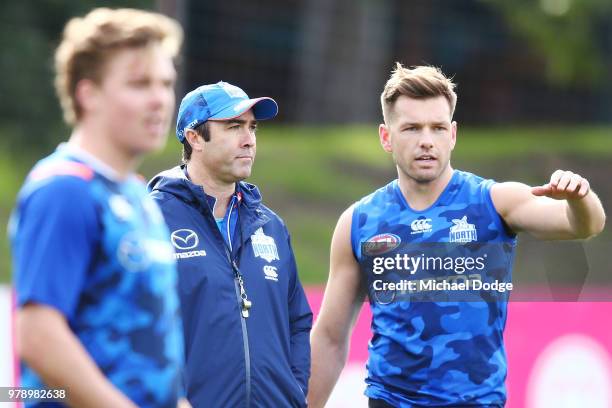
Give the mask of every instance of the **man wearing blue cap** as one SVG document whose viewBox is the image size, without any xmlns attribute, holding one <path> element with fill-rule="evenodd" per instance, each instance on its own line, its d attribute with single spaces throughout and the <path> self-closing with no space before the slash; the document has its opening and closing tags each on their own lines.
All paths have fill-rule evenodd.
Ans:
<svg viewBox="0 0 612 408">
<path fill-rule="evenodd" d="M 183 147 L 183 164 L 158 175 L 149 184 L 152 196 L 160 206 L 170 229 L 179 269 L 179 288 L 184 326 L 186 353 L 186 395 L 194 407 L 304 407 L 310 367 L 309 335 L 312 323 L 312 314 L 299 279 L 288 232 L 282 220 L 263 204 L 257 187 L 242 180 L 250 176 L 255 156 L 257 121 L 273 118 L 279 112 L 276 102 L 268 97 L 251 99 L 240 88 L 224 82 L 199 87 L 185 96 L 179 108 L 176 134 Z"/>
</svg>

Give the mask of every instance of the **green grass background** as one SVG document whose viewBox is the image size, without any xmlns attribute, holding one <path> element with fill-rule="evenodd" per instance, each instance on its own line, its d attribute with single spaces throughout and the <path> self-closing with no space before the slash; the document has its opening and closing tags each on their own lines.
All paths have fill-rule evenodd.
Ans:
<svg viewBox="0 0 612 408">
<path fill-rule="evenodd" d="M 329 244 L 336 221 L 343 210 L 358 199 L 395 178 L 395 170 L 390 158 L 379 146 L 376 125 L 341 127 L 306 127 L 284 126 L 264 123 L 258 133 L 258 152 L 253 174 L 249 181 L 259 185 L 266 204 L 278 213 L 286 222 L 290 230 L 302 280 L 308 284 L 325 282 L 327 276 Z M 500 181 L 513 180 L 534 184 L 545 183 L 556 168 L 570 169 L 587 177 L 600 196 L 608 213 L 612 200 L 612 127 L 576 127 L 460 128 L 452 163 L 454 167 Z M 36 159 L 2 149 L 0 153 L 0 223 L 6 226 L 18 190 L 25 175 Z M 159 171 L 177 164 L 180 159 L 180 146 L 172 136 L 164 150 L 148 157 L 138 170 L 148 179 Z M 8 241 L 4 232 L 0 237 L 0 282 L 10 281 L 10 254 Z M 603 240 L 609 235 L 606 229 Z"/>
</svg>

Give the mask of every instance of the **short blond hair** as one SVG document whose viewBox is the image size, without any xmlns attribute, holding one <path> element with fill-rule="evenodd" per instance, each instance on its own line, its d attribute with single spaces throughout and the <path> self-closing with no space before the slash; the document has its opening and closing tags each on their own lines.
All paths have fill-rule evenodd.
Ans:
<svg viewBox="0 0 612 408">
<path fill-rule="evenodd" d="M 446 77 L 439 68 L 431 66 L 416 66 L 409 68 L 405 68 L 401 63 L 397 62 L 391 76 L 387 82 L 381 95 L 381 101 L 383 116 L 386 124 L 388 121 L 389 115 L 394 104 L 399 97 L 403 95 L 415 99 L 425 99 L 443 96 L 448 102 L 452 119 L 456 105 L 457 96 L 454 90 L 456 86 L 453 82 L 451 78 Z"/>
<path fill-rule="evenodd" d="M 82 109 L 74 96 L 78 82 L 83 79 L 89 79 L 97 83 L 101 82 L 104 73 L 105 65 L 114 52 L 122 49 L 146 47 L 152 44 L 160 44 L 172 58 L 177 57 L 183 38 L 183 30 L 175 20 L 158 13 L 134 9 L 120 9 L 96 8 L 83 17 L 72 18 L 65 26 L 61 42 L 55 53 L 55 89 L 61 104 L 65 121 L 70 125 L 74 125 L 81 119 Z"/>
</svg>

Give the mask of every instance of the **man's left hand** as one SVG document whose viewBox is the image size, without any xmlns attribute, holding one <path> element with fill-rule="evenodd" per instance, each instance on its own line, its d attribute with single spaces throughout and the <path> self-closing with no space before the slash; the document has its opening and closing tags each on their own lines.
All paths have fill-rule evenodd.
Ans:
<svg viewBox="0 0 612 408">
<path fill-rule="evenodd" d="M 590 192 L 590 186 L 588 180 L 587 180 L 581 176 L 570 171 L 561 170 L 557 170 L 551 175 L 550 182 L 544 185 L 532 187 L 532 194 L 536 196 L 546 196 L 558 200 L 575 200 L 583 198 Z"/>
</svg>

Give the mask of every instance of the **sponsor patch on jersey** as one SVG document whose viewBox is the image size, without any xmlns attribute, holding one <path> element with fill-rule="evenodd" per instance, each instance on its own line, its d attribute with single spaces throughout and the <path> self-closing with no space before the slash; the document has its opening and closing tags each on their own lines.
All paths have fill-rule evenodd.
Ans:
<svg viewBox="0 0 612 408">
<path fill-rule="evenodd" d="M 395 234 L 387 233 L 383 233 L 374 236 L 368 239 L 363 245 L 363 250 L 366 255 L 379 255 L 393 250 L 399 246 L 401 242 L 401 238 Z"/>
<path fill-rule="evenodd" d="M 188 250 L 197 247 L 199 240 L 198 235 L 193 230 L 189 229 L 179 229 L 171 232 L 171 241 L 174 247 L 179 250 Z"/>
<path fill-rule="evenodd" d="M 456 242 L 463 243 L 475 241 L 477 240 L 477 233 L 475 225 L 468 223 L 467 218 L 467 214 L 460 219 L 453 219 L 452 221 L 454 225 L 450 227 L 449 240 L 451 242 Z"/>
<path fill-rule="evenodd" d="M 432 220 L 429 218 L 418 218 L 420 219 L 416 219 L 411 222 L 411 234 L 418 234 L 430 232 L 432 231 L 432 223 L 431 225 Z"/>
<path fill-rule="evenodd" d="M 263 268 L 264 275 L 265 279 L 270 280 L 277 282 L 278 282 L 278 277 L 277 268 L 274 266 L 269 265 L 265 265 Z"/>
<path fill-rule="evenodd" d="M 119 220 L 126 221 L 132 217 L 134 210 L 131 205 L 126 198 L 120 195 L 115 194 L 110 197 L 108 202 L 111 210 Z"/>
<path fill-rule="evenodd" d="M 128 232 L 120 240 L 117 250 L 117 258 L 122 266 L 127 270 L 131 272 L 138 272 L 146 270 L 152 263 L 174 263 L 173 254 L 173 249 L 167 241 L 156 240 L 141 236 L 133 232 Z"/>
<path fill-rule="evenodd" d="M 174 258 L 178 260 L 179 259 L 184 259 L 196 257 L 203 257 L 207 255 L 205 250 L 195 250 L 197 251 L 178 252 L 174 253 Z"/>
<path fill-rule="evenodd" d="M 170 236 L 172 244 L 176 250 L 174 254 L 174 259 L 183 259 L 197 257 L 203 257 L 207 255 L 206 251 L 203 249 L 196 249 L 199 244 L 199 238 L 196 232 L 190 229 L 179 229 L 172 232 Z"/>
<path fill-rule="evenodd" d="M 127 270 L 131 272 L 139 272 L 146 269 L 150 265 L 151 261 L 142 239 L 137 235 L 133 233 L 126 233 L 120 240 L 117 250 L 117 258 L 120 264 Z"/>
<path fill-rule="evenodd" d="M 269 262 L 276 260 L 280 260 L 276 244 L 274 238 L 265 234 L 262 228 L 258 228 L 255 232 L 251 237 L 251 242 L 253 250 L 255 257 L 259 257 Z"/>
</svg>

